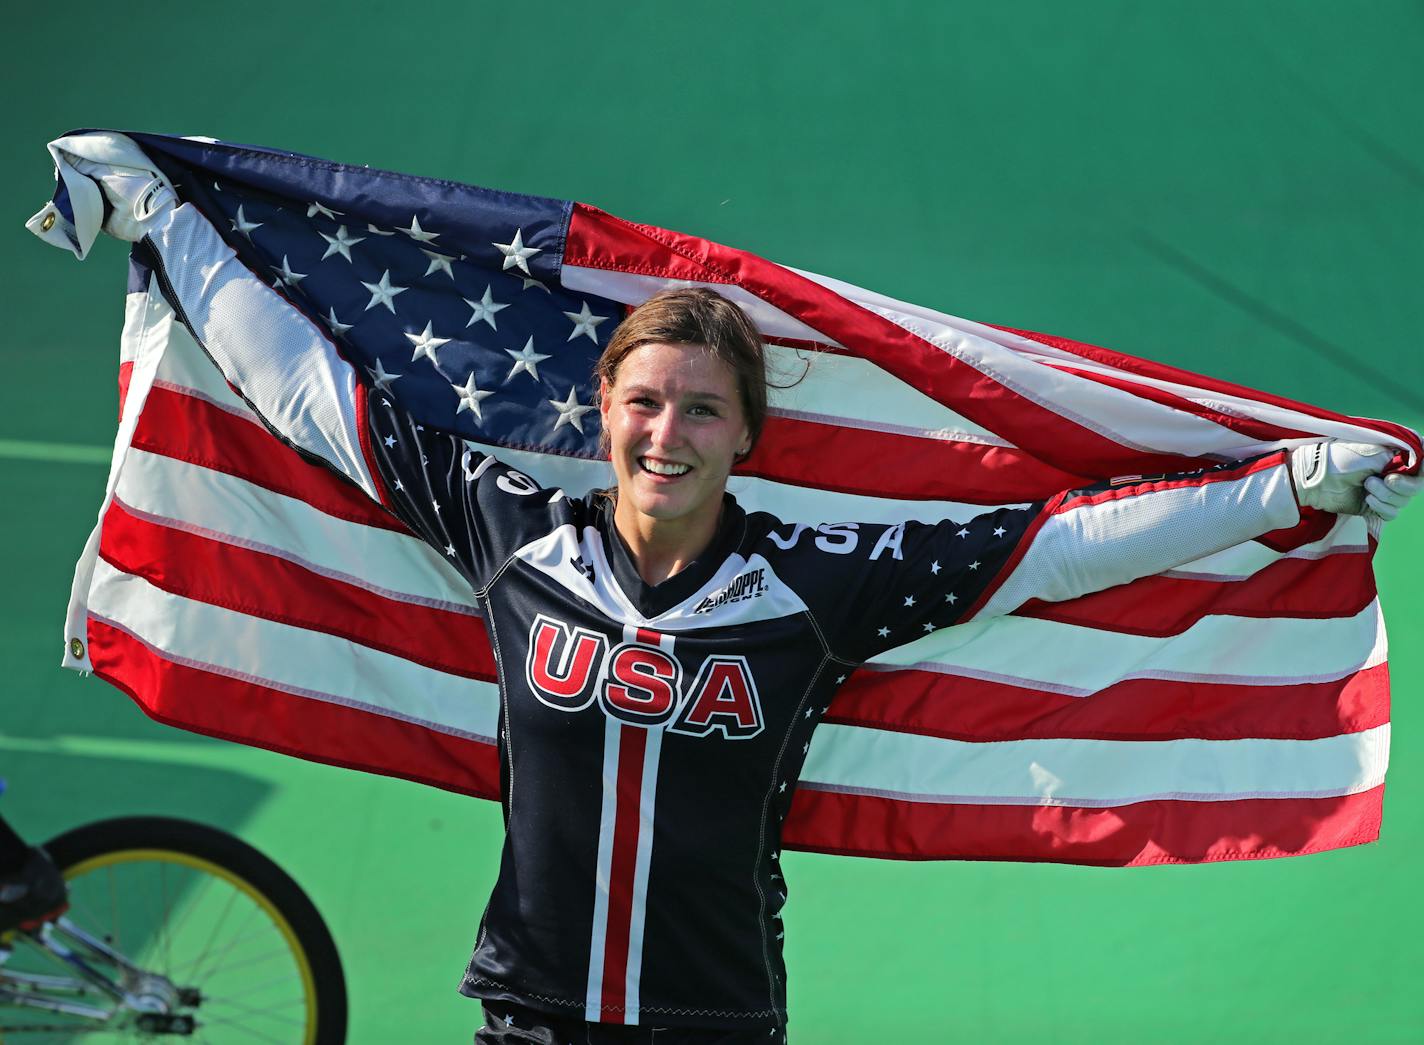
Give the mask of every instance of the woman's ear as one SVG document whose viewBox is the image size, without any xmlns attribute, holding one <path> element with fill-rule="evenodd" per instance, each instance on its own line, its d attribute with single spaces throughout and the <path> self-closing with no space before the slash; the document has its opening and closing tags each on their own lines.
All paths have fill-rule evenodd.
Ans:
<svg viewBox="0 0 1424 1045">
<path fill-rule="evenodd" d="M 610 406 L 610 395 L 611 389 L 607 382 L 606 378 L 600 377 L 598 400 L 601 419 L 606 430 L 607 417 Z"/>
</svg>

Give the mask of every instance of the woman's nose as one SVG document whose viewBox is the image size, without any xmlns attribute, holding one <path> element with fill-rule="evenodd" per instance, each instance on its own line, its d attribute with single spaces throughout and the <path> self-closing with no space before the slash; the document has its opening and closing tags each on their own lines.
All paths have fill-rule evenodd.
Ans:
<svg viewBox="0 0 1424 1045">
<path fill-rule="evenodd" d="M 651 435 L 656 446 L 672 446 L 680 442 L 680 423 L 676 410 L 668 409 L 661 412 L 653 423 Z"/>
</svg>

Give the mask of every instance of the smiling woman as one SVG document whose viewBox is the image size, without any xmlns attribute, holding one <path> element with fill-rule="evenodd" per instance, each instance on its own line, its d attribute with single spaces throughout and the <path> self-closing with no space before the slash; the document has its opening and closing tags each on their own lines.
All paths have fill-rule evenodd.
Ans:
<svg viewBox="0 0 1424 1045">
<path fill-rule="evenodd" d="M 722 514 L 726 481 L 735 462 L 749 454 L 765 421 L 767 395 L 762 340 L 741 309 L 708 289 L 690 288 L 665 291 L 644 302 L 618 329 L 597 364 L 604 445 L 617 477 L 614 518 L 618 533 L 633 553 L 644 582 L 655 585 L 678 572 L 710 543 Z"/>
</svg>

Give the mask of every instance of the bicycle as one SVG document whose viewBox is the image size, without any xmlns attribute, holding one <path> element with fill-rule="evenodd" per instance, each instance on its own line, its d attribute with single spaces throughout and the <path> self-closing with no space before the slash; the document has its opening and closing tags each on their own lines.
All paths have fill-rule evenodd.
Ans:
<svg viewBox="0 0 1424 1045">
<path fill-rule="evenodd" d="M 44 846 L 68 882 L 70 905 L 67 913 L 31 932 L 15 932 L 0 940 L 0 1041 L 65 1041 L 88 1034 L 145 1042 L 170 1036 L 204 1042 L 244 1041 L 337 1045 L 345 1039 L 347 1012 L 345 983 L 338 951 L 320 915 L 296 882 L 264 854 L 226 832 L 186 820 L 154 817 L 126 817 L 89 823 L 57 836 Z"/>
</svg>

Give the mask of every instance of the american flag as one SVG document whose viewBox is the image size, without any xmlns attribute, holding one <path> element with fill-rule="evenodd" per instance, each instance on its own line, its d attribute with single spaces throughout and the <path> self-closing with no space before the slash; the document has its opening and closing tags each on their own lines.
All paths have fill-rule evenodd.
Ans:
<svg viewBox="0 0 1424 1045">
<path fill-rule="evenodd" d="M 622 220 L 585 204 L 517 195 L 221 141 L 128 134 L 221 233 L 243 263 L 330 335 L 349 359 L 424 424 L 455 433 L 546 484 L 579 495 L 614 481 L 599 448 L 590 368 L 626 310 L 668 285 L 708 285 L 743 306 L 765 337 L 774 394 L 764 437 L 729 485 L 743 506 L 793 522 L 963 520 L 1101 481 L 1197 468 L 1329 436 L 1394 445 L 1400 467 L 1418 467 L 1419 436 L 1399 426 L 1346 416 L 1070 340 L 959 319 L 682 233 Z M 1389 730 L 1386 646 L 1371 565 L 1375 542 L 1361 519 L 1309 514 L 1299 526 L 1100 594 L 926 633 L 870 661 L 847 677 L 813 739 L 783 838 L 789 848 L 885 857 L 1036 860 L 1117 865 L 1289 856 L 1375 840 L 1379 829 Z M 205 357 L 172 306 L 141 242 L 133 249 L 120 370 L 123 405 L 108 493 L 77 573 L 66 630 L 66 665 L 106 677 L 156 719 L 199 732 L 486 797 L 497 797 L 495 664 L 473 595 L 443 560 L 358 489 L 277 441 Z M 93 234 L 93 197 L 66 159 L 93 137 L 78 131 L 52 144 L 60 186 L 30 227 L 83 257 Z"/>
</svg>

